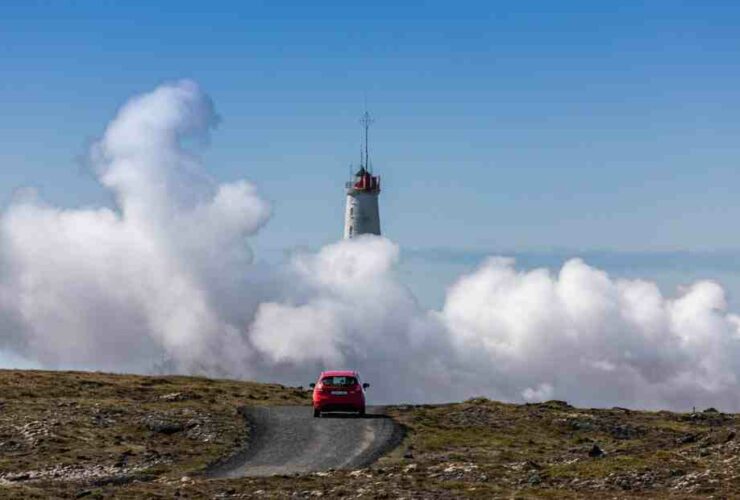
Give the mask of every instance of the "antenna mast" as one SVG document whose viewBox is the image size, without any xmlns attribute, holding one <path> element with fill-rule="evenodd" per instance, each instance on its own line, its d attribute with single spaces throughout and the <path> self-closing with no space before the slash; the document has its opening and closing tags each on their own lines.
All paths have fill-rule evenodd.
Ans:
<svg viewBox="0 0 740 500">
<path fill-rule="evenodd" d="M 368 143 L 369 127 L 374 121 L 371 117 L 368 111 L 365 111 L 360 121 L 362 125 L 364 125 L 364 162 L 365 169 L 369 171 L 370 170 L 369 163 L 369 151 Z"/>
</svg>

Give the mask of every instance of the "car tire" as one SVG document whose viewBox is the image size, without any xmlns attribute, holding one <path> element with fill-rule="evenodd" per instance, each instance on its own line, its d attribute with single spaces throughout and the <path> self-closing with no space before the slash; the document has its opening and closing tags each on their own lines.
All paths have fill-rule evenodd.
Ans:
<svg viewBox="0 0 740 500">
<path fill-rule="evenodd" d="M 362 418 L 366 416 L 366 412 L 364 407 L 358 411 L 358 417 Z"/>
<path fill-rule="evenodd" d="M 320 418 L 321 416 L 321 412 L 319 410 L 315 409 L 314 410 L 313 414 L 314 418 Z"/>
</svg>

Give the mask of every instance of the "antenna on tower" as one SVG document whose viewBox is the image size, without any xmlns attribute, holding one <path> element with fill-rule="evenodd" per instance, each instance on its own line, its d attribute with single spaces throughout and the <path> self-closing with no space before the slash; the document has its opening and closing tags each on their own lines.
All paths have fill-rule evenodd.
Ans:
<svg viewBox="0 0 740 500">
<path fill-rule="evenodd" d="M 369 144 L 368 146 L 369 129 L 370 125 L 375 121 L 371 117 L 367 109 L 362 116 L 360 122 L 364 127 L 364 165 L 367 170 L 370 171 L 369 160 Z"/>
</svg>

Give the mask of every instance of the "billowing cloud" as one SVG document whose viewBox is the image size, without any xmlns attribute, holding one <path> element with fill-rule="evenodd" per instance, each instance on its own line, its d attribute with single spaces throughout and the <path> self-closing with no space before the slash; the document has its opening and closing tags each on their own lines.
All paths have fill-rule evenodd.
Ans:
<svg viewBox="0 0 740 500">
<path fill-rule="evenodd" d="M 591 267 L 578 259 L 567 261 L 556 276 L 543 269 L 517 273 L 513 261 L 492 257 L 470 275 L 462 277 L 449 291 L 442 315 L 459 354 L 477 367 L 489 362 L 499 374 L 496 385 L 504 399 L 516 399 L 518 393 L 525 399 L 556 397 L 578 401 L 584 404 L 683 407 L 714 403 L 739 407 L 740 403 L 737 393 L 740 353 L 739 317 L 728 313 L 723 289 L 713 282 L 699 282 L 683 290 L 674 298 L 663 297 L 654 282 L 611 279 L 605 272 Z"/>
<path fill-rule="evenodd" d="M 314 252 L 301 252 L 272 270 L 256 265 L 248 242 L 269 219 L 270 208 L 248 181 L 220 184 L 208 175 L 200 159 L 186 145 L 205 139 L 217 120 L 212 102 L 194 82 L 184 81 L 164 85 L 125 103 L 90 153 L 99 182 L 115 196 L 115 208 L 63 210 L 46 204 L 29 191 L 15 199 L 0 218 L 0 363 L 6 366 L 68 367 L 140 372 L 171 371 L 308 384 L 322 368 L 358 368 L 372 382 L 375 401 L 441 401 L 483 395 L 517 402 L 559 398 L 583 405 L 688 408 L 695 405 L 740 409 L 740 318 L 728 312 L 723 288 L 712 282 L 698 282 L 666 298 L 653 282 L 616 279 L 576 258 L 565 263 L 557 273 L 544 269 L 520 271 L 512 259 L 492 257 L 450 287 L 441 310 L 425 310 L 394 273 L 401 253 L 393 242 L 373 235 L 335 243 Z"/>
<path fill-rule="evenodd" d="M 147 370 L 154 361 L 172 362 L 177 370 L 195 371 L 217 367 L 234 371 L 249 350 L 235 323 L 240 319 L 221 313 L 219 300 L 237 286 L 237 272 L 248 270 L 253 256 L 244 241 L 268 219 L 269 208 L 248 182 L 219 185 L 205 173 L 197 157 L 185 151 L 183 140 L 206 135 L 215 122 L 215 114 L 211 102 L 194 82 L 182 81 L 135 98 L 125 104 L 92 149 L 91 156 L 101 184 L 115 194 L 116 208 L 64 210 L 46 205 L 31 194 L 13 202 L 0 221 L 2 311 L 22 330 L 22 336 L 12 333 L 12 326 L 2 336 L 7 345 L 49 367 L 93 367 L 102 369 Z"/>
</svg>

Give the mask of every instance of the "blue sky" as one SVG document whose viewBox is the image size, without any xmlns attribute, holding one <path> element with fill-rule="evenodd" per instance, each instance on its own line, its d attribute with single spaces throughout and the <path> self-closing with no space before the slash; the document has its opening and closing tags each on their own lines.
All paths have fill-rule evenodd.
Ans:
<svg viewBox="0 0 740 500">
<path fill-rule="evenodd" d="M 317 247 L 341 237 L 343 186 L 349 163 L 357 160 L 360 136 L 359 118 L 365 98 L 377 121 L 371 133 L 371 155 L 384 183 L 381 210 L 384 233 L 410 252 L 437 249 L 472 252 L 628 252 L 635 256 L 668 251 L 732 252 L 740 247 L 736 230 L 740 209 L 735 191 L 739 183 L 740 3 L 723 1 L 683 2 L 279 2 L 4 1 L 0 18 L 0 198 L 7 200 L 19 186 L 36 186 L 48 201 L 68 207 L 111 202 L 79 159 L 125 99 L 165 81 L 187 77 L 197 80 L 213 98 L 223 119 L 204 156 L 211 174 L 222 180 L 248 177 L 275 206 L 275 215 L 255 244 L 270 252 L 297 246 Z"/>
</svg>

